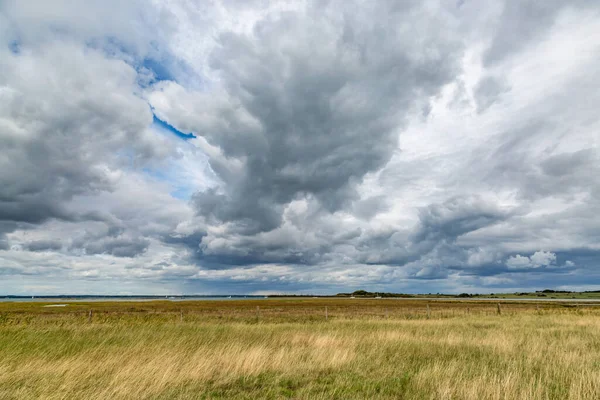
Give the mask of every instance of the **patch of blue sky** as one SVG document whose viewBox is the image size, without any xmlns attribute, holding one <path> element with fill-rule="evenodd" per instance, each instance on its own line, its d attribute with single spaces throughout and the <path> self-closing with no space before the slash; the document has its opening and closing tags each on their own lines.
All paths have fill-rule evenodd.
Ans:
<svg viewBox="0 0 600 400">
<path fill-rule="evenodd" d="M 177 58 L 172 54 L 168 52 L 154 56 L 145 58 L 134 66 L 139 74 L 138 84 L 142 87 L 148 87 L 158 82 L 165 81 L 173 81 L 185 87 L 200 90 L 204 88 L 205 83 L 201 76 L 197 74 L 192 67 L 185 62 Z"/>
<path fill-rule="evenodd" d="M 170 173 L 166 172 L 170 169 L 164 165 L 162 168 L 150 167 L 146 167 L 142 169 L 142 172 L 147 176 L 154 180 L 156 180 L 166 182 L 171 182 L 171 180 Z"/>
<path fill-rule="evenodd" d="M 179 130 L 165 121 L 161 120 L 157 116 L 153 114 L 153 126 L 161 130 L 166 131 L 184 140 L 192 139 L 197 137 L 192 133 L 185 133 Z"/>
<path fill-rule="evenodd" d="M 168 159 L 158 164 L 148 166 L 142 170 L 144 174 L 151 179 L 165 183 L 170 187 L 169 192 L 172 197 L 184 200 L 188 200 L 195 192 L 205 190 L 211 187 L 218 185 L 218 179 L 210 167 L 208 156 L 188 140 L 195 136 L 181 132 L 166 122 L 154 116 L 154 122 L 150 129 L 158 135 L 164 135 L 172 140 L 176 147 L 177 156 Z"/>
<path fill-rule="evenodd" d="M 197 190 L 191 187 L 187 186 L 188 187 L 179 187 L 174 190 L 174 191 L 170 192 L 170 195 L 175 198 L 182 200 L 189 200 L 191 197 Z"/>
<path fill-rule="evenodd" d="M 202 84 L 202 80 L 191 66 L 184 61 L 178 58 L 169 50 L 165 44 L 161 45 L 155 42 L 150 43 L 150 48 L 138 48 L 133 44 L 122 40 L 114 36 L 105 36 L 107 37 L 95 38 L 87 41 L 86 46 L 92 49 L 103 52 L 108 57 L 123 60 L 139 73 L 138 84 L 142 87 L 147 87 L 161 81 L 171 81 L 190 86 L 197 87 Z"/>
<path fill-rule="evenodd" d="M 188 200 L 196 190 L 192 185 L 182 181 L 177 175 L 174 166 L 171 162 L 166 165 L 162 166 L 162 168 L 143 168 L 142 170 L 145 175 L 153 180 L 154 180 L 166 183 L 171 188 L 169 193 L 172 197 L 183 200 Z"/>
<path fill-rule="evenodd" d="M 207 169 L 206 160 L 200 154 L 193 162 L 188 158 L 179 159 L 175 158 L 168 161 L 160 166 L 148 167 L 142 170 L 145 175 L 153 180 L 163 182 L 169 186 L 169 194 L 173 197 L 182 200 L 189 200 L 194 193 L 205 190 L 216 185 L 212 177 L 211 179 L 209 167 Z"/>
<path fill-rule="evenodd" d="M 147 58 L 142 61 L 141 66 L 143 68 L 145 68 L 151 72 L 155 81 L 176 81 L 176 79 L 170 68 L 168 68 L 166 64 L 151 58 Z"/>
</svg>

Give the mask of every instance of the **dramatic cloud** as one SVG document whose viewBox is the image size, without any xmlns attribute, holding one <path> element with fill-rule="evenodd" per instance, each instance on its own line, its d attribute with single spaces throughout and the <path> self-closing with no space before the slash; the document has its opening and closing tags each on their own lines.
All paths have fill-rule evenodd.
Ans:
<svg viewBox="0 0 600 400">
<path fill-rule="evenodd" d="M 450 35 L 443 34 L 441 28 L 450 24 L 441 9 L 438 15 L 411 5 L 404 7 L 374 9 L 363 15 L 311 7 L 303 13 L 284 15 L 259 21 L 251 34 L 222 34 L 210 61 L 224 83 L 208 93 L 184 93 L 187 103 L 179 103 L 183 89 L 174 83 L 166 84 L 150 96 L 151 103 L 170 123 L 184 131 L 192 131 L 220 150 L 218 157 L 211 157 L 211 165 L 223 183 L 220 191 L 212 190 L 195 194 L 194 202 L 200 214 L 219 224 L 231 223 L 231 231 L 252 234 L 273 230 L 281 225 L 285 205 L 298 198 L 312 198 L 330 213 L 339 210 L 358 197 L 355 187 L 367 173 L 377 171 L 387 163 L 397 146 L 397 135 L 409 111 L 424 107 L 430 97 L 455 76 L 460 55 L 460 43 Z M 421 35 L 415 43 L 408 33 L 415 30 Z"/>
<path fill-rule="evenodd" d="M 33 0 L 0 2 L 0 276 L 0 293 L 117 292 L 129 293 L 218 292 L 331 292 L 361 288 L 417 292 L 493 291 L 565 286 L 588 289 L 600 284 L 600 173 L 599 116 L 600 6 L 592 1 L 529 1 L 516 5 L 509 1 L 301 2 L 257 2 L 217 1 L 203 4 L 177 0 L 142 2 L 46 2 Z"/>
</svg>

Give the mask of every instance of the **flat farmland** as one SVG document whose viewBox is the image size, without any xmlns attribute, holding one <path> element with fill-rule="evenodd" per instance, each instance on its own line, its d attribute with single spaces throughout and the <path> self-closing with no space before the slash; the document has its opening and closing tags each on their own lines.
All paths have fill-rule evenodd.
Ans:
<svg viewBox="0 0 600 400">
<path fill-rule="evenodd" d="M 0 399 L 7 399 L 132 399 L 210 399 L 214 398 L 329 399 L 595 399 L 600 398 L 600 308 L 592 304 L 563 303 L 507 302 L 398 299 L 361 299 L 335 298 L 299 299 L 272 298 L 263 300 L 103 302 L 0 302 Z"/>
</svg>

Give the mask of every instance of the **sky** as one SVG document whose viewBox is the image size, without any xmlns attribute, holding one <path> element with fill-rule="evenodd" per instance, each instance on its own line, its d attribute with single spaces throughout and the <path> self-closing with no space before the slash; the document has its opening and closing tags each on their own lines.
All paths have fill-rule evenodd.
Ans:
<svg viewBox="0 0 600 400">
<path fill-rule="evenodd" d="M 258 294 L 281 293 L 327 294 L 360 289 L 410 293 L 486 293 L 552 289 L 599 290 L 600 280 L 600 4 L 595 0 L 466 0 L 346 1 L 176 0 L 0 0 L 0 294 Z"/>
</svg>

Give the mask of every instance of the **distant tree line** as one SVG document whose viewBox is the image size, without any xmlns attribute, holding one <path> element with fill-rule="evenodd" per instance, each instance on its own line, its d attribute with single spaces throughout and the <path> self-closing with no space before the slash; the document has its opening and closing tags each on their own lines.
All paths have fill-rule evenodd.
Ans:
<svg viewBox="0 0 600 400">
<path fill-rule="evenodd" d="M 398 298 L 407 298 L 416 297 L 413 295 L 400 293 L 378 292 L 371 292 L 364 290 L 357 290 L 351 293 L 339 293 L 335 296 L 342 297 L 380 297 L 384 298 L 385 297 L 389 298 L 393 297 Z"/>
</svg>

